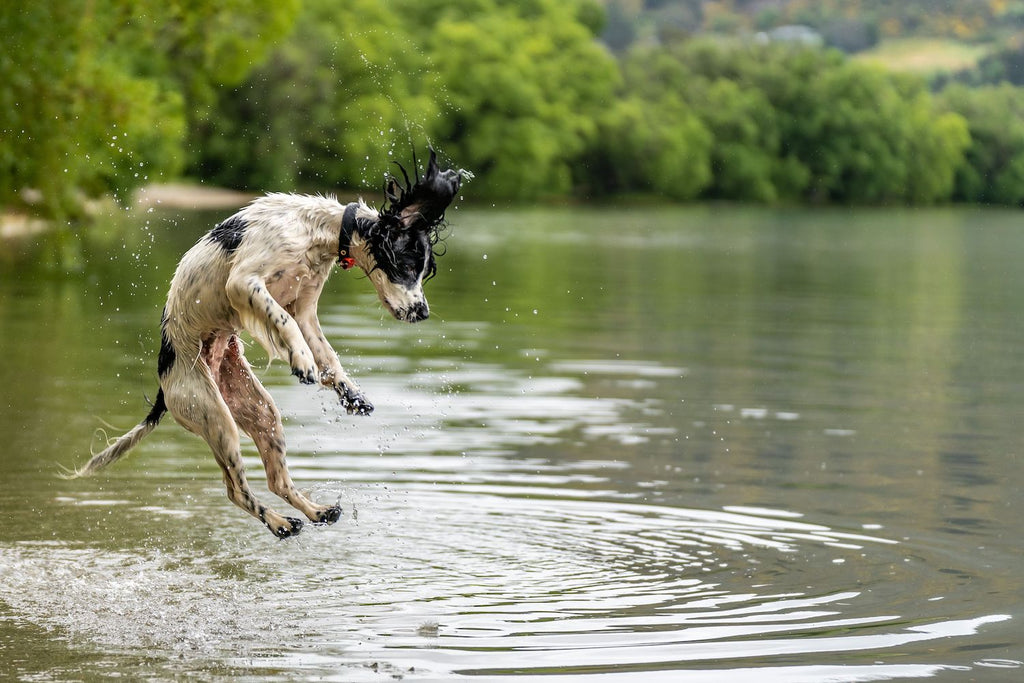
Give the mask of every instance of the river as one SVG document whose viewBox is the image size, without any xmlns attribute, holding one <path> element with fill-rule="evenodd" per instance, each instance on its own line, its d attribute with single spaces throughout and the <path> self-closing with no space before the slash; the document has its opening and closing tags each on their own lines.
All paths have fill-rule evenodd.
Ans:
<svg viewBox="0 0 1024 683">
<path fill-rule="evenodd" d="M 643 208 L 454 209 L 436 278 L 426 285 L 433 316 L 416 326 L 390 320 L 356 272 L 335 272 L 319 305 L 324 331 L 377 409 L 371 418 L 347 417 L 329 392 L 303 386 L 251 344 L 249 355 L 285 415 L 290 465 L 299 486 L 321 502 L 341 501 L 342 521 L 280 541 L 227 501 L 207 445 L 167 420 L 130 456 L 91 479 L 61 481 L 60 467 L 82 464 L 103 439 L 138 422 L 155 392 L 160 310 L 177 259 L 203 232 L 230 213 L 159 210 L 111 218 L 74 244 L 78 271 L 66 275 L 47 266 L 49 249 L 21 243 L 0 260 L 0 520 L 0 678 L 39 681 L 91 680 L 114 675 L 130 680 L 369 681 L 489 680 L 537 682 L 1019 680 L 1024 665 L 1022 407 L 1024 403 L 1024 228 L 1019 211 L 987 210 Z M 269 502 L 255 450 L 243 444 L 249 477 Z"/>
</svg>

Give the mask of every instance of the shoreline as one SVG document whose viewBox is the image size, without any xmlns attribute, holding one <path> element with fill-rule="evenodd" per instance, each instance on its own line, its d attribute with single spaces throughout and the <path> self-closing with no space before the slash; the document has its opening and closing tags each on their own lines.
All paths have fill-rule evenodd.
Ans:
<svg viewBox="0 0 1024 683">
<path fill-rule="evenodd" d="M 132 197 L 131 208 L 145 208 L 156 207 L 197 210 L 212 209 L 240 208 L 260 195 L 259 193 L 250 193 L 218 187 L 209 187 L 196 184 L 173 182 L 147 185 L 138 189 Z"/>
<path fill-rule="evenodd" d="M 261 195 L 217 187 L 211 187 L 183 182 L 148 184 L 136 190 L 124 210 L 129 211 L 145 210 L 155 208 L 191 210 L 239 209 Z M 32 212 L 32 204 L 25 209 L 0 208 L 0 241 L 13 241 L 26 239 L 46 232 L 56 226 L 52 219 L 41 217 Z M 85 205 L 86 214 L 96 218 L 117 210 L 111 199 L 88 200 Z"/>
</svg>

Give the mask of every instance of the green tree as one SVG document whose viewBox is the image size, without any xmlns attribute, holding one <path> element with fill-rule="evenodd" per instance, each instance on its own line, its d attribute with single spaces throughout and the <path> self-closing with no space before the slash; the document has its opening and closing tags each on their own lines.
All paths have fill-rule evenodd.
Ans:
<svg viewBox="0 0 1024 683">
<path fill-rule="evenodd" d="M 602 110 L 610 105 L 618 76 L 615 61 L 576 17 L 576 6 L 554 0 L 537 0 L 531 3 L 496 4 L 471 16 L 443 18 L 431 29 L 428 48 L 433 66 L 437 69 L 445 112 L 438 131 L 455 159 L 481 177 L 473 193 L 525 199 L 548 195 L 563 195 L 571 191 L 574 164 L 597 133 L 596 119 Z"/>
<path fill-rule="evenodd" d="M 957 171 L 965 162 L 971 139 L 968 123 L 961 115 L 951 112 L 940 112 L 931 95 L 922 91 L 912 98 L 907 119 L 910 135 L 907 153 L 908 157 L 907 199 L 914 203 L 931 203 L 947 201 L 953 198 Z"/>
<path fill-rule="evenodd" d="M 794 105 L 807 102 L 806 82 L 801 78 L 821 60 L 807 60 L 806 54 L 826 54 L 807 50 L 779 50 L 757 46 L 728 45 L 716 41 L 696 40 L 660 48 L 635 49 L 624 64 L 628 91 L 657 102 L 667 92 L 678 93 L 709 134 L 711 179 L 704 183 L 703 196 L 709 197 L 759 201 L 793 200 L 801 197 L 809 182 L 811 172 L 792 150 L 792 132 L 801 130 L 806 109 Z"/>
<path fill-rule="evenodd" d="M 714 177 L 706 193 L 710 196 L 753 201 L 774 202 L 789 190 L 781 192 L 776 186 L 786 161 L 781 157 L 781 139 L 776 120 L 776 112 L 762 92 L 755 89 L 745 89 L 733 81 L 722 79 L 714 81 L 694 79 L 688 89 L 687 98 L 693 105 L 700 119 L 710 130 L 714 140 L 711 152 L 711 161 Z"/>
<path fill-rule="evenodd" d="M 1006 84 L 972 89 L 959 85 L 951 86 L 941 93 L 940 100 L 941 107 L 966 119 L 970 137 L 970 144 L 965 153 L 962 163 L 957 166 L 954 199 L 971 202 L 1024 205 L 1024 89 Z"/>
<path fill-rule="evenodd" d="M 801 199 L 820 202 L 871 203 L 896 202 L 931 202 L 947 198 L 967 140 L 962 119 L 938 113 L 921 79 L 893 74 L 846 60 L 840 53 L 810 48 L 701 40 L 634 52 L 624 67 L 629 90 L 654 103 L 667 91 L 679 93 L 712 135 L 711 154 L 712 177 L 705 196 L 761 201 Z"/>
<path fill-rule="evenodd" d="M 218 183 L 261 189 L 304 183 L 319 186 L 375 186 L 393 159 L 408 160 L 410 149 L 432 139 L 442 152 L 476 173 L 475 195 L 521 198 L 567 194 L 571 189 L 572 165 L 596 130 L 595 113 L 609 103 L 617 72 L 614 60 L 593 38 L 602 23 L 592 4 L 536 0 L 527 3 L 472 0 L 451 3 L 362 0 L 341 4 L 327 0 L 311 0 L 304 5 L 292 37 L 238 87 L 220 92 L 214 114 L 199 126 L 197 173 Z"/>
<path fill-rule="evenodd" d="M 123 199 L 135 185 L 177 173 L 185 162 L 183 148 L 188 112 L 199 110 L 216 85 L 236 81 L 265 54 L 265 48 L 288 24 L 298 0 L 231 0 L 223 3 L 206 0 L 166 3 L 155 0 L 111 0 L 103 4 L 85 0 L 0 3 L 0 139 L 0 203 L 13 203 L 23 187 L 41 191 L 47 213 L 60 217 L 81 215 L 82 197 L 110 193 Z"/>
<path fill-rule="evenodd" d="M 613 103 L 598 119 L 599 133 L 581 161 L 578 171 L 582 188 L 592 196 L 629 192 L 655 192 L 676 200 L 693 200 L 712 180 L 710 156 L 712 137 L 708 130 L 678 96 L 667 94 L 656 102 L 634 97 L 626 97 Z"/>
<path fill-rule="evenodd" d="M 378 184 L 391 159 L 408 157 L 410 139 L 431 137 L 438 110 L 434 97 L 436 76 L 425 66 L 421 49 L 402 24 L 400 15 L 375 0 L 356 0 L 344 4 L 326 0 L 307 0 L 291 36 L 237 87 L 220 90 L 211 114 L 197 129 L 196 172 L 202 177 L 234 187 L 267 190 L 307 185 L 364 187 Z"/>
<path fill-rule="evenodd" d="M 179 166 L 177 151 L 184 133 L 183 98 L 152 80 L 132 74 L 126 54 L 106 49 L 105 37 L 119 29 L 125 13 L 98 11 L 92 3 L 72 0 L 65 2 L 41 0 L 33 3 L 4 3 L 0 9 L 0 106 L 0 204 L 18 203 L 21 190 L 28 188 L 41 192 L 46 213 L 63 218 L 81 215 L 83 197 L 109 192 L 124 198 L 130 189 L 151 177 L 174 172 Z"/>
<path fill-rule="evenodd" d="M 832 68 L 822 70 L 808 87 L 810 115 L 799 130 L 792 130 L 792 147 L 811 172 L 810 197 L 848 203 L 927 203 L 949 199 L 954 171 L 959 164 L 968 140 L 964 123 L 959 117 L 940 115 L 921 78 L 890 73 L 858 63 L 845 61 Z"/>
</svg>

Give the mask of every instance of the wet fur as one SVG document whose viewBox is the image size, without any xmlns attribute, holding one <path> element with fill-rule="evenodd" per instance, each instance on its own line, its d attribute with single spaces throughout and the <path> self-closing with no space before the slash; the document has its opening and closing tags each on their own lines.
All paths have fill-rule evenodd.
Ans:
<svg viewBox="0 0 1024 683">
<path fill-rule="evenodd" d="M 374 408 L 344 369 L 321 329 L 316 304 L 341 251 L 369 276 L 383 305 L 399 320 L 418 322 L 430 314 L 421 284 L 435 272 L 434 247 L 446 208 L 458 190 L 463 172 L 439 170 L 432 152 L 428 172 L 413 185 L 388 184 L 388 205 L 377 210 L 360 201 L 355 206 L 351 233 L 341 234 L 345 205 L 330 197 L 272 193 L 255 201 L 211 230 L 183 256 L 173 277 L 161 323 L 161 346 L 157 360 L 160 390 L 146 419 L 70 475 L 89 475 L 123 456 L 157 426 L 164 412 L 170 412 L 179 424 L 206 440 L 221 468 L 229 499 L 283 538 L 300 531 L 302 520 L 284 516 L 265 506 L 249 488 L 241 459 L 239 429 L 254 440 L 265 468 L 269 489 L 317 524 L 333 523 L 341 517 L 340 506 L 315 504 L 297 490 L 286 467 L 284 434 L 279 410 L 246 361 L 239 331 L 248 331 L 273 357 L 287 361 L 300 382 L 331 387 L 349 414 L 369 415 Z"/>
</svg>

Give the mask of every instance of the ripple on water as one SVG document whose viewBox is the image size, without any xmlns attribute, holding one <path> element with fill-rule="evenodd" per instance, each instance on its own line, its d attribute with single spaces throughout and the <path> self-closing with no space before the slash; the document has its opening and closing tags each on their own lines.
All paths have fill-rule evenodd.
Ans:
<svg viewBox="0 0 1024 683">
<path fill-rule="evenodd" d="M 284 669 L 351 681 L 356 673 L 427 679 L 462 674 L 525 677 L 615 672 L 612 680 L 649 679 L 664 670 L 664 680 L 714 680 L 715 671 L 729 670 L 729 680 L 869 680 L 932 675 L 943 666 L 905 663 L 906 651 L 915 643 L 970 636 L 985 625 L 1009 618 L 999 614 L 957 619 L 900 614 L 900 608 L 871 598 L 871 584 L 856 579 L 900 560 L 900 545 L 881 536 L 842 531 L 806 521 L 795 513 L 757 508 L 700 510 L 558 496 L 556 489 L 534 489 L 534 495 L 475 491 L 411 482 L 389 487 L 361 485 L 345 489 L 347 517 L 336 527 L 312 530 L 288 542 L 238 533 L 235 525 L 217 528 L 207 557 L 174 556 L 158 552 L 111 552 L 54 543 L 23 543 L 0 548 L 0 573 L 22 579 L 0 584 L 0 597 L 21 620 L 64 633 L 76 642 L 174 660 L 176 668 L 196 672 L 214 660 L 257 676 Z M 841 579 L 830 575 L 825 590 L 813 588 L 822 571 L 848 572 L 847 589 L 835 590 Z M 317 496 L 338 496 L 340 486 L 323 481 L 317 488 Z M 890 654 L 902 656 L 899 666 L 878 664 Z M 1005 662 L 990 660 L 977 666 L 1006 666 Z M 854 653 L 869 653 L 843 666 Z M 829 559 L 846 560 L 838 569 Z"/>
<path fill-rule="evenodd" d="M 684 377 L 687 369 L 626 361 L 551 362 L 543 379 L 496 365 L 436 360 L 425 374 L 390 372 L 373 378 L 374 398 L 380 406 L 371 427 L 350 419 L 325 429 L 324 418 L 337 410 L 328 391 L 312 402 L 307 387 L 273 387 L 289 421 L 290 462 L 296 479 L 313 483 L 317 500 L 343 502 L 344 520 L 279 543 L 229 507 L 212 481 L 204 505 L 223 506 L 204 515 L 100 495 L 57 498 L 56 503 L 87 508 L 115 505 L 127 524 L 158 518 L 223 519 L 207 537 L 173 552 L 138 548 L 112 551 L 85 544 L 41 543 L 0 544 L 0 576 L 20 578 L 0 583 L 0 597 L 15 619 L 61 634 L 81 648 L 138 656 L 178 674 L 206 677 L 213 671 L 268 680 L 314 677 L 324 680 L 450 679 L 457 674 L 554 683 L 601 672 L 603 681 L 855 681 L 926 677 L 954 668 L 927 655 L 937 640 L 966 639 L 1007 615 L 969 613 L 934 594 L 942 562 L 921 561 L 928 548 L 907 549 L 870 525 L 854 532 L 807 520 L 797 512 L 745 506 L 705 509 L 646 504 L 642 485 L 630 488 L 616 483 L 629 464 L 611 459 L 530 457 L 532 447 L 565 442 L 631 444 L 674 434 L 625 417 L 663 409 L 649 398 L 588 397 L 581 384 L 595 377 L 649 383 Z M 799 414 L 755 406 L 738 409 L 743 420 L 799 420 Z M 1014 660 L 987 659 L 969 663 L 972 668 L 1013 668 Z M 117 668 L 130 677 L 129 662 Z"/>
</svg>

